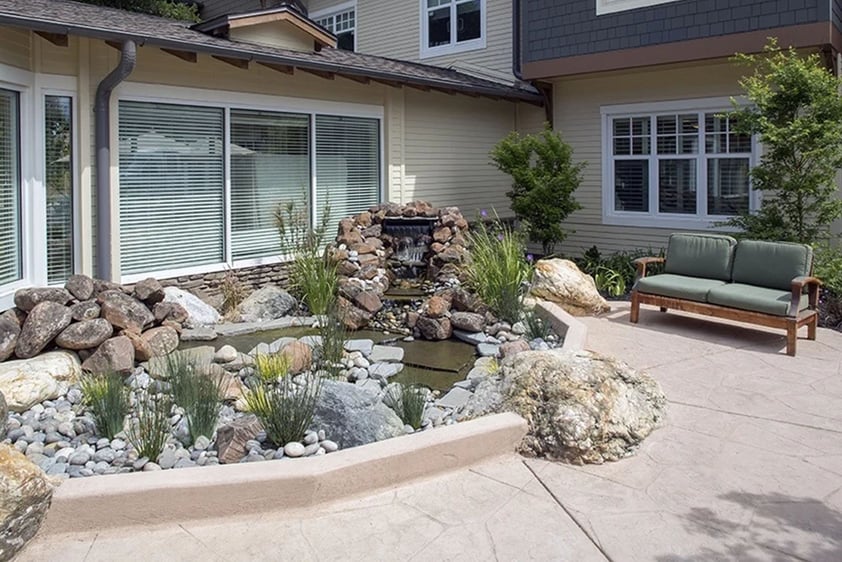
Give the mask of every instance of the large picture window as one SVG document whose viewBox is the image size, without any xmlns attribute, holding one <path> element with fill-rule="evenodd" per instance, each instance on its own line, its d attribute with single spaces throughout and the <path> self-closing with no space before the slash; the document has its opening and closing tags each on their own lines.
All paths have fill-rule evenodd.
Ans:
<svg viewBox="0 0 842 562">
<path fill-rule="evenodd" d="M 421 16 L 422 42 L 421 54 L 422 58 L 461 52 L 485 47 L 485 0 L 422 0 L 422 12 Z"/>
<path fill-rule="evenodd" d="M 74 272 L 74 256 L 73 233 L 74 223 L 73 110 L 72 97 L 48 95 L 44 99 L 44 139 L 46 199 L 47 259 L 47 278 L 49 284 L 61 284 Z"/>
<path fill-rule="evenodd" d="M 20 148 L 19 93 L 0 88 L 0 286 L 22 279 L 21 256 L 20 213 Z"/>
<path fill-rule="evenodd" d="M 663 110 L 642 111 L 638 108 L 604 108 L 604 181 L 604 218 L 608 223 L 647 226 L 703 226 L 749 210 L 752 202 L 749 172 L 755 156 L 751 136 L 736 132 L 735 124 L 726 107 L 698 110 L 681 107 L 677 104 L 665 104 Z"/>
</svg>

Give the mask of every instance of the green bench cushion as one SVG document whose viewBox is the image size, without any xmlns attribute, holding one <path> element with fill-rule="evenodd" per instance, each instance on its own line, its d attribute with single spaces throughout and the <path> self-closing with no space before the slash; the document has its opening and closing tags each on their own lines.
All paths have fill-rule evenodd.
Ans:
<svg viewBox="0 0 842 562">
<path fill-rule="evenodd" d="M 741 240 L 737 246 L 735 254 L 731 280 L 736 283 L 781 290 L 790 290 L 792 280 L 796 277 L 810 275 L 812 263 L 812 248 L 807 245 L 801 244 L 747 240 Z"/>
<path fill-rule="evenodd" d="M 733 283 L 713 288 L 708 292 L 707 299 L 709 303 L 728 307 L 780 316 L 787 316 L 791 299 L 791 291 L 787 291 L 738 283 Z M 809 300 L 806 295 L 801 295 L 799 311 L 808 308 Z"/>
<path fill-rule="evenodd" d="M 682 276 L 715 279 L 726 281 L 730 280 L 734 251 L 737 241 L 729 236 L 720 235 L 676 233 L 670 236 L 668 244 L 664 269 L 665 273 Z"/>
<path fill-rule="evenodd" d="M 661 274 L 648 277 L 644 277 L 638 280 L 636 287 L 639 292 L 700 302 L 705 302 L 709 291 L 714 288 L 725 285 L 725 281 L 670 274 Z"/>
</svg>

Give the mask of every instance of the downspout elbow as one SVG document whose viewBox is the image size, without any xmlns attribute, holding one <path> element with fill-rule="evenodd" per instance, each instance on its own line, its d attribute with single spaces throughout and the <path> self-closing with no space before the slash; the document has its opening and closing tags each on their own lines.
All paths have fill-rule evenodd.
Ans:
<svg viewBox="0 0 842 562">
<path fill-rule="evenodd" d="M 110 110 L 111 97 L 113 90 L 131 74 L 136 65 L 136 43 L 130 39 L 122 42 L 120 63 L 98 84 L 94 104 L 96 167 L 97 227 L 96 248 L 97 252 L 96 269 L 97 276 L 112 282 L 112 245 L 111 178 L 110 169 L 111 165 Z"/>
</svg>

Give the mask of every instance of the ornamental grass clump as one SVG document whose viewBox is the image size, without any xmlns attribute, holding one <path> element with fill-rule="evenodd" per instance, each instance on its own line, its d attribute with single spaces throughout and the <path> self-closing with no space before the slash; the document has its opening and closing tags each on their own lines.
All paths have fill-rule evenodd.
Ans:
<svg viewBox="0 0 842 562">
<path fill-rule="evenodd" d="M 404 424 L 409 425 L 417 430 L 421 427 L 429 389 L 417 384 L 408 385 L 395 383 L 385 395 L 383 400 L 398 416 Z"/>
<path fill-rule="evenodd" d="M 144 390 L 138 397 L 136 409 L 136 417 L 132 419 L 127 429 L 127 437 L 129 442 L 137 452 L 138 456 L 154 460 L 160 455 L 171 433 L 171 425 L 169 420 L 172 404 L 170 397 L 162 394 L 154 395 Z"/>
<path fill-rule="evenodd" d="M 520 320 L 523 299 L 532 275 L 532 265 L 526 256 L 525 234 L 503 223 L 496 217 L 490 226 L 481 221 L 468 235 L 471 248 L 471 259 L 466 268 L 467 280 L 469 285 L 494 313 L 504 320 L 513 323 Z"/>
<path fill-rule="evenodd" d="M 226 389 L 223 377 L 210 373 L 210 365 L 198 364 L 192 355 L 184 353 L 172 353 L 167 358 L 166 367 L 167 377 L 171 385 L 173 399 L 177 405 L 183 408 L 190 436 L 193 443 L 199 436 L 212 437 L 222 405 Z"/>
<path fill-rule="evenodd" d="M 265 382 L 264 375 L 260 376 L 261 383 L 254 389 L 245 394 L 247 409 L 259 418 L 266 432 L 268 440 L 276 447 L 282 447 L 289 442 L 301 440 L 313 421 L 315 410 L 322 388 L 322 379 L 318 375 L 305 375 L 297 377 L 300 382 L 296 383 L 290 375 L 282 376 L 278 382 Z"/>
<path fill-rule="evenodd" d="M 549 323 L 537 315 L 534 310 L 527 310 L 523 316 L 523 322 L 526 329 L 526 337 L 530 340 L 540 339 L 546 341 L 551 334 L 551 329 Z"/>
<path fill-rule="evenodd" d="M 335 306 L 331 306 L 327 314 L 320 319 L 319 326 L 319 339 L 314 348 L 317 370 L 325 371 L 335 378 L 339 376 L 339 372 L 342 368 L 342 361 L 344 354 L 344 346 L 348 337 L 348 333 L 336 310 Z"/>
<path fill-rule="evenodd" d="M 86 374 L 81 381 L 81 389 L 85 405 L 89 408 L 97 428 L 101 434 L 109 439 L 113 439 L 115 435 L 123 431 L 125 418 L 128 414 L 130 405 L 128 391 L 121 376 L 112 372 L 99 374 Z"/>
</svg>

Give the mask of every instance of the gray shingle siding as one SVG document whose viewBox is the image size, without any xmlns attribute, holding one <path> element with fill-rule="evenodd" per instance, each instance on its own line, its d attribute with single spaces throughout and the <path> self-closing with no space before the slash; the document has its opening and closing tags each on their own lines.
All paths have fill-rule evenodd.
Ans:
<svg viewBox="0 0 842 562">
<path fill-rule="evenodd" d="M 832 0 L 832 21 L 836 29 L 842 31 L 842 0 Z"/>
<path fill-rule="evenodd" d="M 523 4 L 523 58 L 527 62 L 581 55 L 752 31 L 829 20 L 832 1 L 833 22 L 842 30 L 842 0 L 681 0 L 660 5 L 596 16 L 596 0 L 525 0 Z"/>
</svg>

